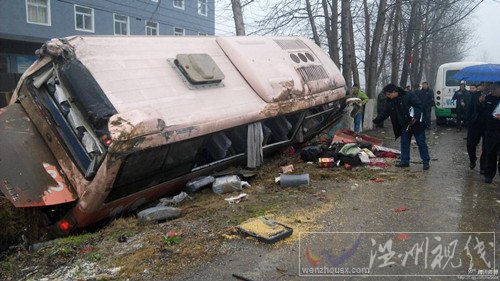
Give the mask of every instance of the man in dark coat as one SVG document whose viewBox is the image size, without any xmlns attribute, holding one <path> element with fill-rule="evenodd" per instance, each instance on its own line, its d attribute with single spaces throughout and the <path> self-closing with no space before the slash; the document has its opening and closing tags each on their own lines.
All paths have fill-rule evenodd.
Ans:
<svg viewBox="0 0 500 281">
<path fill-rule="evenodd" d="M 500 167 L 500 161 L 499 157 L 500 147 L 500 81 L 491 85 L 491 94 L 484 97 L 484 102 L 483 113 L 485 120 L 484 146 L 486 155 L 486 164 L 484 176 L 485 176 L 485 183 L 492 183 L 493 179 L 496 175 L 497 167 Z"/>
<path fill-rule="evenodd" d="M 467 105 L 467 117 L 469 125 L 467 131 L 467 150 L 469 158 L 470 163 L 469 167 L 473 170 L 476 166 L 477 159 L 476 152 L 477 145 L 480 143 L 481 139 L 483 139 L 482 146 L 482 152 L 480 158 L 480 166 L 479 166 L 481 174 L 483 174 L 486 166 L 486 153 L 484 153 L 484 141 L 485 121 L 481 112 L 483 106 L 484 94 L 476 87 L 479 86 L 475 84 L 470 86 L 470 101 Z"/>
<path fill-rule="evenodd" d="M 422 113 L 422 104 L 418 97 L 413 92 L 406 92 L 401 88 L 393 84 L 389 84 L 384 87 L 383 91 L 386 95 L 387 101 L 385 110 L 372 121 L 377 124 L 391 116 L 391 122 L 393 126 L 393 130 L 396 138 L 401 137 L 401 158 L 400 163 L 396 164 L 397 167 L 409 167 L 410 161 L 410 146 L 412 134 L 414 136 L 418 146 L 421 159 L 423 163 L 423 169 L 428 171 L 430 158 L 425 138 L 425 132 Z"/>
<path fill-rule="evenodd" d="M 422 108 L 424 120 L 424 124 L 427 130 L 431 128 L 431 114 L 432 106 L 434 106 L 434 93 L 429 87 L 429 86 L 427 82 L 423 82 L 422 85 L 422 89 L 418 90 L 416 93 L 422 103 Z"/>
<path fill-rule="evenodd" d="M 466 106 L 466 101 L 468 98 L 469 94 L 467 90 L 465 88 L 465 84 L 461 82 L 459 90 L 457 90 L 454 94 L 451 100 L 455 100 L 456 104 L 456 111 L 457 131 L 461 130 L 465 122 L 466 112 L 465 110 Z"/>
</svg>

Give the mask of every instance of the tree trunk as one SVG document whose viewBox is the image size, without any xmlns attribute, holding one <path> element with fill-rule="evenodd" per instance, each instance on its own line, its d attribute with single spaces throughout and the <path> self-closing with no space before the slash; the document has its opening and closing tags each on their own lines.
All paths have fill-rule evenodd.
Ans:
<svg viewBox="0 0 500 281">
<path fill-rule="evenodd" d="M 348 14 L 349 20 L 349 26 L 348 24 L 349 32 L 349 38 L 350 42 L 349 47 L 351 48 L 350 52 L 352 55 L 351 67 L 353 75 L 353 83 L 356 84 L 360 84 L 359 72 L 356 57 L 356 56 L 353 27 L 353 20 L 351 12 L 350 8 L 348 11 L 349 15 Z"/>
<path fill-rule="evenodd" d="M 342 0 L 341 5 L 341 26 L 342 48 L 342 73 L 346 82 L 346 86 L 350 89 L 352 85 L 352 73 L 351 69 L 352 65 L 351 66 L 353 54 L 350 53 L 351 49 L 350 44 L 350 36 L 349 27 L 350 23 L 349 18 L 350 4 L 350 0 Z"/>
<path fill-rule="evenodd" d="M 369 62 L 370 64 L 370 58 L 369 60 L 370 54 L 370 23 L 371 25 L 368 4 L 367 0 L 363 0 L 364 22 L 364 26 L 365 48 L 364 52 L 365 52 L 364 60 L 365 70 L 365 85 L 368 85 L 369 81 L 368 80 L 368 70 L 370 67 Z"/>
<path fill-rule="evenodd" d="M 413 48 L 413 57 L 412 62 L 410 66 L 410 82 L 412 86 L 418 84 L 420 84 L 420 80 L 418 80 L 418 72 L 419 66 L 421 62 L 421 53 L 422 45 L 420 40 L 423 28 L 422 13 L 421 5 L 419 3 L 417 10 L 416 17 L 417 15 L 416 23 L 417 21 L 414 37 L 413 39 L 414 43 L 412 44 Z"/>
<path fill-rule="evenodd" d="M 410 67 L 410 62 L 412 54 L 411 55 L 412 49 L 413 38 L 415 31 L 417 22 L 416 21 L 417 7 L 419 6 L 419 2 L 420 1 L 416 0 L 411 3 L 411 9 L 409 22 L 408 26 L 405 40 L 403 64 L 401 73 L 400 84 L 401 87 L 405 87 L 407 84 Z"/>
<path fill-rule="evenodd" d="M 320 38 L 319 37 L 316 26 L 314 17 L 311 6 L 310 1 L 311 0 L 306 0 L 306 8 L 313 35 L 314 42 L 319 46 L 321 46 Z"/>
<path fill-rule="evenodd" d="M 384 26 L 385 22 L 385 17 L 387 0 L 380 0 L 378 9 L 378 13 L 374 31 L 373 38 L 371 45 L 369 60 L 368 83 L 366 87 L 366 91 L 370 99 L 371 98 L 375 98 L 376 96 L 377 67 L 379 48 L 382 36 Z"/>
<path fill-rule="evenodd" d="M 335 14 L 332 7 L 332 13 L 331 18 L 329 14 L 328 1 L 326 0 L 322 0 L 322 4 L 325 20 L 325 31 L 327 38 L 327 43 L 330 57 L 338 67 L 340 65 L 339 56 L 338 44 L 337 17 L 338 11 L 337 13 L 337 8 L 335 8 Z M 333 1 L 332 5 L 337 6 L 336 1 Z M 332 23 L 335 21 L 335 24 Z"/>
<path fill-rule="evenodd" d="M 392 41 L 391 64 L 391 83 L 398 85 L 398 81 L 400 61 L 399 40 L 399 36 L 400 36 L 399 32 L 400 24 L 402 16 L 402 0 L 396 0 L 395 7 L 394 26 L 392 34 Z"/>
<path fill-rule="evenodd" d="M 382 71 L 386 72 L 386 64 L 387 66 L 386 59 L 387 55 L 389 46 L 389 40 L 391 36 L 394 22 L 394 19 L 395 9 L 392 9 L 389 19 L 387 31 L 384 38 L 384 43 L 382 47 L 382 55 L 380 59 L 379 67 L 378 67 L 376 80 L 378 81 L 382 72 Z M 383 83 L 384 85 L 388 83 Z"/>
<path fill-rule="evenodd" d="M 331 29 L 332 45 L 332 49 L 333 55 L 331 54 L 333 60 L 339 67 L 340 65 L 340 52 L 338 43 L 339 39 L 338 28 L 338 14 L 339 16 L 338 7 L 338 0 L 332 0 L 331 7 Z"/>
<path fill-rule="evenodd" d="M 243 19 L 242 8 L 240 0 L 231 0 L 232 8 L 233 12 L 233 16 L 235 24 L 236 34 L 238 36 L 244 36 L 246 35 L 244 23 Z"/>
</svg>

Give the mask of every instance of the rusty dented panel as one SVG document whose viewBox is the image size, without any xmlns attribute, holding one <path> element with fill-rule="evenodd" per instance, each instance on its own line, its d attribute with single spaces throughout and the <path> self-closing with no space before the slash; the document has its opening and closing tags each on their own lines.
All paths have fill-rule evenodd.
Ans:
<svg viewBox="0 0 500 281">
<path fill-rule="evenodd" d="M 74 201 L 77 199 L 66 181 L 62 176 L 58 167 L 58 163 L 33 124 L 20 104 L 13 104 L 5 109 L 0 115 L 0 156 L 0 187 L 2 191 L 16 207 L 29 207 L 53 205 Z"/>
</svg>

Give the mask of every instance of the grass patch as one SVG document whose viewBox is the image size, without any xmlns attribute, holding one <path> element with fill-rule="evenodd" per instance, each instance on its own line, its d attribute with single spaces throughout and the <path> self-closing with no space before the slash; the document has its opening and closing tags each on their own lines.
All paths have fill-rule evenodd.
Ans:
<svg viewBox="0 0 500 281">
<path fill-rule="evenodd" d="M 128 238 L 133 236 L 141 232 L 142 229 L 134 215 L 129 217 L 115 219 L 111 224 L 101 231 L 100 230 L 100 235 L 104 238 L 110 240 L 116 241 L 119 237 L 124 236 Z"/>
<path fill-rule="evenodd" d="M 122 257 L 118 260 L 118 264 L 122 267 L 122 271 L 125 276 L 129 277 L 136 276 L 141 273 L 146 269 L 153 265 L 157 264 L 156 260 L 155 249 L 151 247 L 147 247 L 138 250 L 128 255 Z"/>
</svg>

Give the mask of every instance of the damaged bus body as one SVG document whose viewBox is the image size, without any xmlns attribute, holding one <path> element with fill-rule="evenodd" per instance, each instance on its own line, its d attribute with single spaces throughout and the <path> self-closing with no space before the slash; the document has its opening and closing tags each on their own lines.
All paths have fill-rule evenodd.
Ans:
<svg viewBox="0 0 500 281">
<path fill-rule="evenodd" d="M 297 37 L 71 37 L 49 41 L 37 52 L 40 58 L 26 72 L 19 83 L 10 106 L 0 110 L 0 179 L 1 191 L 15 207 L 37 209 L 45 216 L 44 226 L 61 234 L 134 209 L 163 195 L 180 191 L 187 181 L 239 162 L 250 161 L 250 156 L 305 140 L 339 120 L 344 110 L 345 82 L 337 67 L 321 49 L 309 40 Z"/>
</svg>

